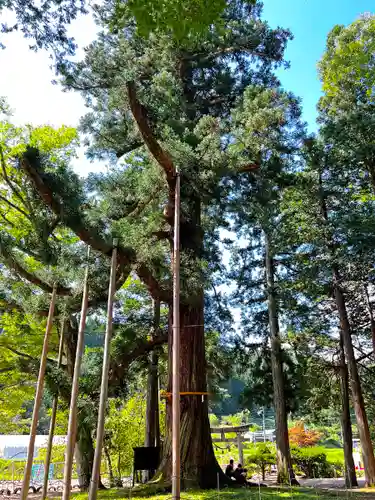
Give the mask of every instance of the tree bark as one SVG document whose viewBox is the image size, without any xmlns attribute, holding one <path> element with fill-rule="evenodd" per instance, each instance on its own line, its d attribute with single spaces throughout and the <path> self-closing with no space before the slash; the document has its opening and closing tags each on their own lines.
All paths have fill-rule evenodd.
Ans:
<svg viewBox="0 0 375 500">
<path fill-rule="evenodd" d="M 200 394 L 207 391 L 205 349 L 203 319 L 203 292 L 199 302 L 192 306 L 181 305 L 180 312 L 180 392 L 197 392 L 197 395 L 181 395 L 181 485 L 183 489 L 195 487 L 205 489 L 216 488 L 218 475 L 222 483 L 228 483 L 225 476 L 218 464 L 213 450 L 208 413 L 208 404 L 207 397 Z M 169 483 L 171 479 L 172 465 L 171 428 L 172 417 L 171 412 L 171 399 L 167 398 L 167 433 L 163 448 L 163 458 L 158 472 L 163 480 Z M 171 363 L 173 328 L 170 320 L 169 333 L 169 363 Z M 168 391 L 171 392 L 172 373 L 169 373 L 169 384 Z"/>
<path fill-rule="evenodd" d="M 110 455 L 110 453 L 107 445 L 105 444 L 103 447 L 104 454 L 107 462 L 109 477 L 109 484 L 110 488 L 112 488 L 116 487 L 115 481 L 114 478 L 112 462 Z"/>
<path fill-rule="evenodd" d="M 373 351 L 373 356 L 375 359 L 375 322 L 373 310 L 368 291 L 367 284 L 364 284 L 364 290 L 366 301 L 366 303 L 369 315 L 370 321 L 371 332 Z"/>
<path fill-rule="evenodd" d="M 344 451 L 345 467 L 345 481 L 348 488 L 358 486 L 355 469 L 355 466 L 353 456 L 353 440 L 351 422 L 349 396 L 349 381 L 348 370 L 345 358 L 345 354 L 342 333 L 340 333 L 340 377 L 341 399 L 341 408 L 342 412 L 341 415 Z"/>
<path fill-rule="evenodd" d="M 340 285 L 341 278 L 338 266 L 334 262 L 332 265 L 333 289 L 336 305 L 340 321 L 341 335 L 348 367 L 349 378 L 352 396 L 352 401 L 355 412 L 357 424 L 361 445 L 365 471 L 366 483 L 371 486 L 375 485 L 375 461 L 373 449 L 361 386 L 352 340 L 351 329 L 347 313 L 344 294 Z M 328 226 L 329 216 L 324 189 L 322 176 L 322 172 L 319 172 L 318 180 L 320 196 L 320 208 L 323 222 L 327 227 L 327 247 L 331 258 L 335 258 L 335 248 L 331 231 Z"/>
<path fill-rule="evenodd" d="M 340 276 L 338 270 L 334 266 L 333 270 L 334 280 L 334 294 L 339 315 L 343 342 L 348 366 L 352 396 L 352 400 L 356 416 L 357 425 L 361 444 L 365 472 L 366 484 L 370 486 L 375 485 L 375 461 L 367 417 L 365 409 L 361 385 L 352 342 L 351 331 L 346 309 L 345 298 L 340 286 Z"/>
<path fill-rule="evenodd" d="M 146 424 L 145 447 L 156 447 L 160 446 L 159 410 L 158 387 L 158 356 L 155 351 L 151 352 L 149 360 L 148 375 L 147 394 L 146 417 Z M 156 336 L 159 328 L 160 320 L 160 301 L 156 300 L 153 300 L 153 324 L 151 334 L 151 341 Z M 146 472 L 144 477 L 146 481 L 151 479 L 155 472 L 155 471 Z"/>
<path fill-rule="evenodd" d="M 83 412 L 79 410 L 78 415 L 77 440 L 76 442 L 75 453 L 79 485 L 80 489 L 85 491 L 89 488 L 91 477 L 94 458 L 94 445 L 92 437 L 92 427 L 87 423 L 87 419 Z"/>
<path fill-rule="evenodd" d="M 278 475 L 277 479 L 278 483 L 294 484 L 298 484 L 292 466 L 289 441 L 287 417 L 284 389 L 284 380 L 282 354 L 277 305 L 274 277 L 274 265 L 269 236 L 264 231 L 265 241 L 265 252 L 268 306 L 271 347 L 271 357 L 274 398 L 276 433 L 277 465 Z"/>
</svg>

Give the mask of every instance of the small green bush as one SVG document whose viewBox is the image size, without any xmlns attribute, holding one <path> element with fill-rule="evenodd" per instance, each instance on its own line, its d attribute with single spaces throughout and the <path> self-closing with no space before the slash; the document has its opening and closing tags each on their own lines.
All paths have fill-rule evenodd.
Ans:
<svg viewBox="0 0 375 500">
<path fill-rule="evenodd" d="M 275 464 L 276 460 L 276 455 L 275 448 L 271 445 L 267 443 L 258 443 L 253 446 L 249 453 L 247 454 L 245 459 L 246 467 L 253 465 L 260 467 L 262 474 L 263 481 L 265 479 L 265 475 L 266 467 L 270 465 Z"/>
<path fill-rule="evenodd" d="M 21 460 L 17 461 L 6 459 L 0 459 L 0 479 L 5 480 L 17 480 L 22 479 L 24 472 L 25 464 L 26 462 Z"/>
<path fill-rule="evenodd" d="M 324 448 L 320 447 L 309 447 L 303 448 L 295 447 L 291 447 L 292 462 L 296 465 L 297 469 L 307 477 L 305 478 L 310 478 L 333 477 L 341 474 L 343 464 L 339 461 L 335 462 L 336 461 L 329 462 Z"/>
</svg>

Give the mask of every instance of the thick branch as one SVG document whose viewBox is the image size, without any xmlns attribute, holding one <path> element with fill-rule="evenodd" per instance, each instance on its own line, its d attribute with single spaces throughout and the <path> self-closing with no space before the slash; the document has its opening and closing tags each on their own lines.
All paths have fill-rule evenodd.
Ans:
<svg viewBox="0 0 375 500">
<path fill-rule="evenodd" d="M 139 215 L 150 202 L 154 200 L 156 196 L 160 191 L 160 187 L 157 187 L 156 189 L 152 191 L 148 197 L 144 200 L 139 202 L 135 208 L 126 216 L 128 217 L 134 217 Z"/>
<path fill-rule="evenodd" d="M 8 311 L 6 312 L 18 311 L 24 314 L 28 312 L 19 304 L 10 300 L 6 299 L 2 297 L 1 299 L 0 297 L 0 312 L 2 312 Z M 46 310 L 40 310 L 36 312 L 36 315 L 40 317 L 47 317 L 49 312 L 48 309 L 44 309 Z"/>
<path fill-rule="evenodd" d="M 15 354 L 20 357 L 26 358 L 35 362 L 39 363 L 40 360 L 26 353 L 24 353 L 7 345 L 0 346 L 6 349 L 7 349 Z M 53 363 L 51 364 L 56 364 L 56 361 L 50 358 L 47 358 L 48 362 Z"/>
<path fill-rule="evenodd" d="M 6 166 L 3 149 L 0 146 L 0 161 L 4 179 L 7 184 L 16 197 L 20 200 L 22 204 L 25 204 L 25 201 L 22 196 L 20 192 L 10 179 L 8 175 L 6 170 Z"/>
<path fill-rule="evenodd" d="M 355 360 L 357 361 L 355 362 L 359 363 L 365 359 L 366 359 L 372 356 L 373 352 L 373 351 L 370 352 L 366 354 L 364 354 Z"/>
<path fill-rule="evenodd" d="M 126 147 L 117 151 L 116 152 L 116 157 L 119 158 L 120 158 L 126 154 L 127 154 L 139 148 L 143 145 L 143 141 L 137 140 L 135 140 Z"/>
<path fill-rule="evenodd" d="M 33 357 L 29 355 L 29 354 L 18 351 L 18 350 L 6 345 L 2 345 L 1 347 L 6 349 L 19 356 L 22 357 L 35 361 L 38 361 Z"/>
<path fill-rule="evenodd" d="M 1 195 L 0 196 L 0 200 L 4 201 L 7 204 L 12 208 L 20 213 L 27 218 L 30 219 L 29 215 L 23 210 L 11 202 L 5 197 Z"/>
<path fill-rule="evenodd" d="M 112 253 L 112 244 L 100 236 L 99 233 L 92 228 L 87 228 L 82 217 L 77 211 L 73 217 L 64 212 L 64 208 L 61 203 L 57 200 L 52 191 L 38 171 L 37 163 L 38 159 L 38 154 L 35 149 L 29 148 L 25 154 L 21 162 L 21 166 L 32 181 L 41 198 L 52 211 L 83 241 L 97 251 L 109 257 Z M 141 280 L 143 281 L 154 298 L 158 298 L 165 303 L 167 297 L 162 291 L 159 284 L 150 271 L 144 264 L 136 266 L 136 271 Z M 125 266 L 136 265 L 136 254 L 134 250 L 130 248 L 119 247 L 118 252 L 119 262 Z"/>
<path fill-rule="evenodd" d="M 244 173 L 252 171 L 257 170 L 260 168 L 260 165 L 256 163 L 250 163 L 241 167 L 236 171 L 239 173 Z"/>
<path fill-rule="evenodd" d="M 141 134 L 146 145 L 151 153 L 163 169 L 165 173 L 169 186 L 174 189 L 176 170 L 171 157 L 168 152 L 164 151 L 158 142 L 149 124 L 147 116 L 147 112 L 143 105 L 138 101 L 134 82 L 127 82 L 127 88 L 131 111 L 138 125 Z"/>
<path fill-rule="evenodd" d="M 39 278 L 22 267 L 12 256 L 8 255 L 4 255 L 4 251 L 0 251 L 4 258 L 4 263 L 11 269 L 17 273 L 17 274 L 44 291 L 48 293 L 52 293 L 53 287 Z M 66 296 L 71 294 L 71 290 L 59 284 L 56 289 L 57 294 Z"/>
<path fill-rule="evenodd" d="M 166 240 L 172 241 L 172 239 L 171 232 L 169 231 L 159 230 L 161 231 L 156 231 L 152 233 L 152 237 L 153 235 L 155 237 L 157 241 Z"/>
<path fill-rule="evenodd" d="M 168 340 L 168 333 L 166 332 L 148 341 L 143 340 L 139 342 L 135 345 L 131 351 L 124 353 L 122 357 L 118 358 L 112 362 L 110 369 L 110 374 L 109 383 L 111 387 L 118 385 L 123 379 L 130 364 L 140 357 L 145 355 L 151 351 L 156 347 L 165 344 Z"/>
<path fill-rule="evenodd" d="M 32 148 L 28 148 L 21 161 L 21 166 L 33 183 L 40 196 L 46 205 L 69 227 L 75 232 L 80 239 L 89 245 L 94 249 L 102 253 L 107 255 L 111 254 L 112 246 L 109 242 L 104 240 L 96 231 L 91 228 L 87 228 L 81 215 L 77 210 L 74 215 L 65 213 L 65 209 L 47 184 L 38 170 L 38 152 Z"/>
<path fill-rule="evenodd" d="M 185 56 L 184 57 L 185 60 L 198 60 L 202 63 L 203 62 L 209 61 L 218 57 L 230 55 L 237 53 L 247 53 L 253 56 L 265 59 L 276 60 L 280 58 L 275 58 L 268 56 L 264 53 L 260 51 L 255 50 L 255 47 L 250 47 L 247 42 L 247 45 L 235 45 L 228 47 L 224 47 L 220 48 L 215 51 L 208 53 L 200 52 Z"/>
<path fill-rule="evenodd" d="M 12 227 L 14 227 L 14 224 L 6 218 L 6 216 L 0 212 L 0 217 L 8 224 Z"/>
<path fill-rule="evenodd" d="M 5 368 L 0 369 L 0 374 L 5 373 L 12 372 L 14 370 L 14 366 L 10 366 Z"/>
<path fill-rule="evenodd" d="M 146 286 L 148 290 L 153 298 L 158 298 L 162 302 L 166 303 L 170 303 L 172 298 L 170 293 L 167 291 L 162 289 L 159 284 L 145 264 L 140 264 L 135 267 L 135 271 L 140 279 Z"/>
<path fill-rule="evenodd" d="M 108 298 L 108 285 L 104 289 L 98 290 L 95 296 L 90 298 L 88 302 L 88 307 L 90 308 L 97 307 L 101 305 L 106 303 Z M 124 284 L 130 273 L 130 267 L 119 266 L 116 273 L 116 281 L 115 290 L 118 291 L 122 286 Z M 78 312 L 81 307 L 81 299 L 79 296 L 73 303 L 69 305 L 68 310 L 69 308 L 70 313 Z"/>
</svg>

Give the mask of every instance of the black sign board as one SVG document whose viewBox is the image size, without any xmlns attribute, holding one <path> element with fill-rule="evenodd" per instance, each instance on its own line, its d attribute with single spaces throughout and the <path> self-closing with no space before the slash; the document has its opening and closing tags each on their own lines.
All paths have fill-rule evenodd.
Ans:
<svg viewBox="0 0 375 500">
<path fill-rule="evenodd" d="M 157 470 L 160 462 L 160 447 L 137 447 L 133 448 L 134 452 L 134 467 L 133 482 L 136 471 L 148 471 L 153 472 Z"/>
</svg>

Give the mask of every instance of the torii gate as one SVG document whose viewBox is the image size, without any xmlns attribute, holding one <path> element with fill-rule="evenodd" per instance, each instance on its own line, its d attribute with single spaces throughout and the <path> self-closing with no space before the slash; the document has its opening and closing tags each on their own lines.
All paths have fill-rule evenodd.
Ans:
<svg viewBox="0 0 375 500">
<path fill-rule="evenodd" d="M 211 427 L 211 434 L 220 434 L 220 438 L 213 438 L 212 442 L 224 442 L 237 443 L 238 450 L 239 456 L 239 460 L 242 465 L 244 464 L 243 446 L 244 434 L 249 431 L 250 427 L 250 423 L 245 425 L 230 427 Z M 225 435 L 227 433 L 236 433 L 236 438 L 226 438 Z"/>
</svg>

